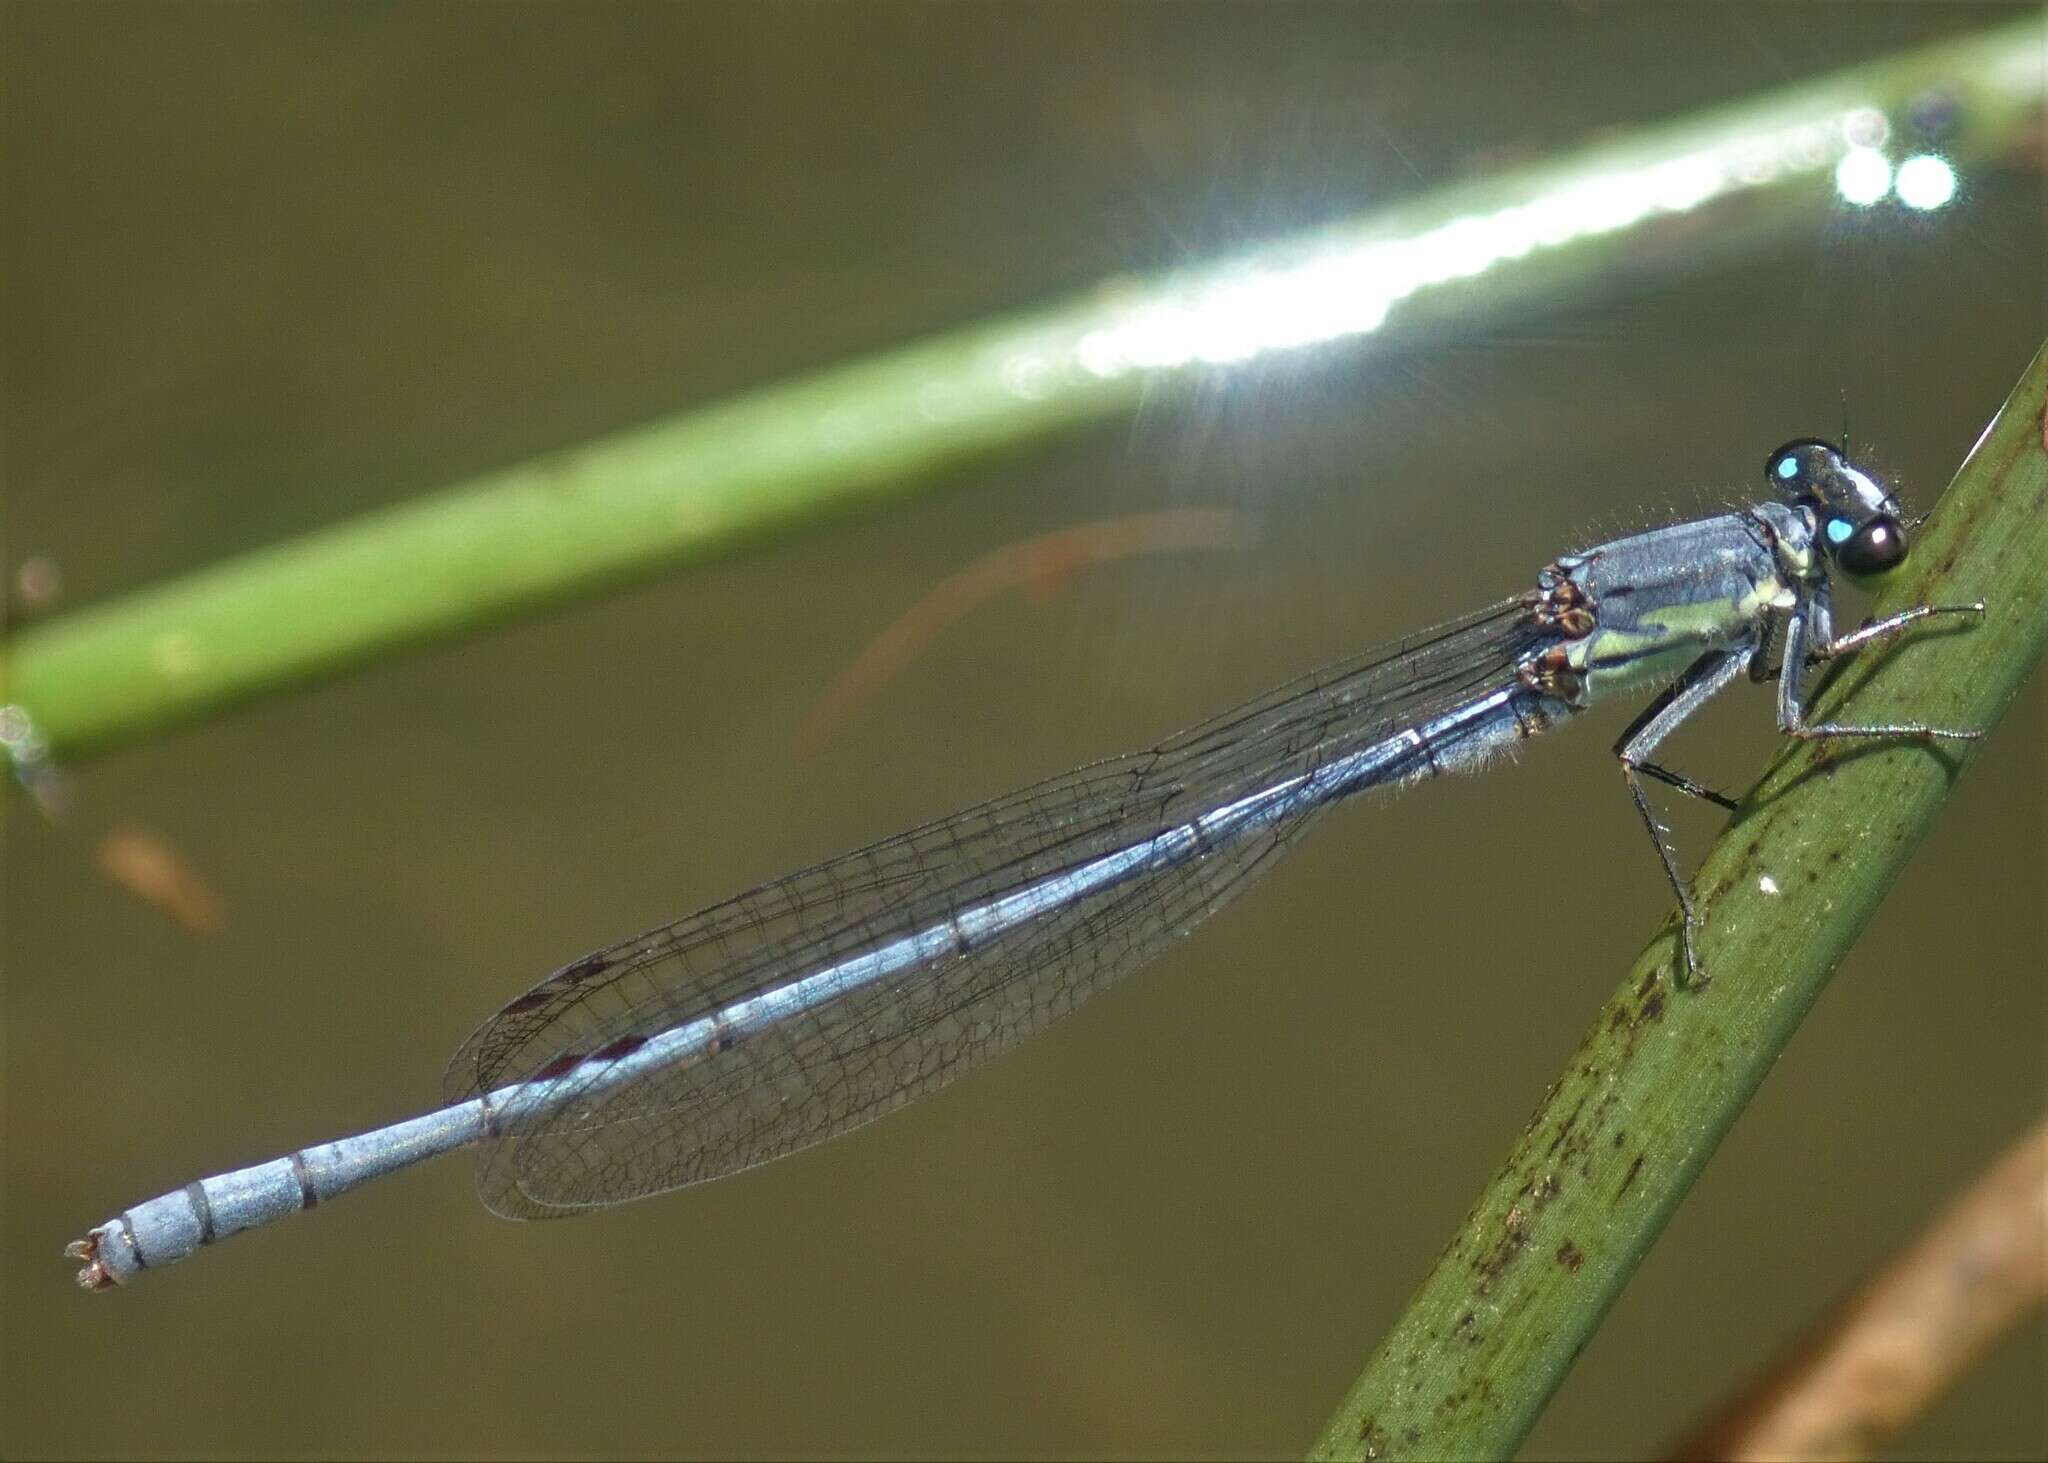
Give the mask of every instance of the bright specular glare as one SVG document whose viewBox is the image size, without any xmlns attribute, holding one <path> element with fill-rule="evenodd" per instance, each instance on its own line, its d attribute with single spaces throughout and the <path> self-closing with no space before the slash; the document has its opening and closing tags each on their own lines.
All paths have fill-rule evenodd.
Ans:
<svg viewBox="0 0 2048 1463">
<path fill-rule="evenodd" d="M 1867 209 L 1893 196 L 1917 211 L 1941 208 L 1953 198 L 1958 182 L 1945 160 L 1923 153 L 1895 173 L 1885 149 L 1899 141 L 1883 107 L 1870 97 L 1851 101 L 1833 93 L 1811 105 L 1766 108 L 1738 125 L 1672 132 L 1627 148 L 1594 147 L 1583 156 L 1501 180 L 1502 186 L 1457 187 L 1438 201 L 1399 200 L 1386 209 L 1285 237 L 1225 259 L 1146 280 L 1117 281 L 1076 313 L 1030 338 L 1004 344 L 986 359 L 1006 389 L 1032 402 L 1133 374 L 1218 366 L 1375 332 L 1423 292 L 1446 291 L 1533 258 L 1668 216 L 1689 213 L 1726 196 L 1831 178 L 1840 201 Z M 2031 39 L 2000 61 L 1986 84 L 2032 107 L 2042 92 L 2038 48 Z"/>
<path fill-rule="evenodd" d="M 1412 295 L 1483 275 L 1524 257 L 1621 231 L 1656 216 L 1687 213 L 1717 198 L 1833 168 L 1839 196 L 1860 207 L 1876 204 L 1892 190 L 1892 166 L 1880 149 L 1890 130 L 1881 111 L 1866 104 L 1825 116 L 1780 119 L 1736 137 L 1688 145 L 1631 163 L 1569 170 L 1523 196 L 1407 229 L 1357 222 L 1294 237 L 1127 293 L 1078 339 L 1013 352 L 1001 369 L 1017 394 L 1042 400 L 1069 366 L 1100 380 L 1197 364 L 1226 365 L 1271 352 L 1373 333 Z"/>
<path fill-rule="evenodd" d="M 1898 168 L 1895 186 L 1900 201 L 1917 210 L 1932 210 L 1940 208 L 1952 200 L 1957 190 L 1957 180 L 1953 167 L 1944 159 L 1934 154 L 1919 154 L 1905 160 Z"/>
<path fill-rule="evenodd" d="M 1835 170 L 1835 183 L 1838 194 L 1844 201 L 1857 206 L 1869 206 L 1881 200 L 1890 189 L 1892 182 L 1892 169 L 1888 160 L 1874 149 L 1857 147 L 1850 150 L 1841 158 Z"/>
</svg>

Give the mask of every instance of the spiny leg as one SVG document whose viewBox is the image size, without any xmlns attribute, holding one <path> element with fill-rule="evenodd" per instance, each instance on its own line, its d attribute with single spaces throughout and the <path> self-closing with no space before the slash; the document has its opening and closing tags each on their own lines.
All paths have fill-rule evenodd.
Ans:
<svg viewBox="0 0 2048 1463">
<path fill-rule="evenodd" d="M 1809 668 L 1853 652 L 1871 643 L 1897 634 L 1914 624 L 1936 616 L 1959 615 L 1983 616 L 1986 605 L 1980 601 L 1968 604 L 1943 606 L 1917 605 L 1877 621 L 1868 622 L 1854 631 L 1806 652 L 1805 666 Z M 1766 620 L 1759 653 L 1753 660 L 1750 669 L 1751 681 L 1761 683 L 1779 679 L 1784 669 L 1782 664 L 1768 664 L 1767 650 L 1775 636 L 1779 617 L 1774 615 Z"/>
<path fill-rule="evenodd" d="M 1747 668 L 1757 651 L 1754 642 L 1725 651 L 1713 651 L 1701 657 L 1624 731 L 1614 748 L 1633 801 L 1648 830 L 1682 913 L 1681 950 L 1686 984 L 1703 986 L 1708 978 L 1699 966 L 1693 938 L 1698 916 L 1675 857 L 1652 810 L 1639 774 L 1645 774 L 1733 811 L 1735 803 L 1649 761 L 1649 755 L 1675 729 Z"/>
<path fill-rule="evenodd" d="M 1739 802 L 1681 774 L 1651 762 L 1636 763 L 1635 770 L 1692 796 L 1732 812 L 1739 810 Z"/>
<path fill-rule="evenodd" d="M 1815 662 L 1831 659 L 1853 651 L 1869 643 L 1895 635 L 1916 622 L 1943 615 L 1972 615 L 1981 618 L 1986 612 L 1985 603 L 1979 601 L 1961 605 L 1937 606 L 1920 604 L 1877 621 L 1867 622 L 1856 630 L 1813 650 L 1811 660 Z"/>
<path fill-rule="evenodd" d="M 1787 628 L 1784 666 L 1797 666 L 1796 674 L 1780 676 L 1779 725 L 1785 735 L 1803 740 L 1842 738 L 1900 738 L 1978 740 L 1981 730 L 1949 729 L 1917 723 L 1893 723 L 1850 726 L 1836 723 L 1807 724 L 1801 690 L 1804 669 L 1811 664 L 1839 657 L 1899 633 L 1914 624 L 1938 615 L 1983 615 L 1983 602 L 1953 606 L 1917 605 L 1840 637 L 1833 637 L 1825 599 L 1819 599 L 1791 617 Z M 1810 631 L 1821 642 L 1810 649 L 1805 645 Z"/>
</svg>

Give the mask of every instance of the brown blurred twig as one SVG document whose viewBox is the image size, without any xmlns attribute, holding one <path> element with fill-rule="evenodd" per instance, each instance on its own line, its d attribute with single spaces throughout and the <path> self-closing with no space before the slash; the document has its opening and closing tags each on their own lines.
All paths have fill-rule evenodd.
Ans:
<svg viewBox="0 0 2048 1463">
<path fill-rule="evenodd" d="M 211 934 L 221 923 L 220 901 L 214 889 L 167 839 L 139 826 L 117 823 L 94 840 L 94 861 L 100 873 L 123 891 L 148 904 L 191 934 Z M 31 806 L 55 829 L 78 836 L 80 823 L 69 778 L 47 757 L 47 749 L 18 708 L 0 709 L 0 765 L 10 765 Z M 21 563 L 0 598 L 0 654 L 5 654 L 6 634 L 46 613 L 63 593 L 63 573 L 54 561 L 36 556 Z"/>
<path fill-rule="evenodd" d="M 874 638 L 810 709 L 797 731 L 794 744 L 801 755 L 815 750 L 854 711 L 923 650 L 947 626 L 1001 591 L 1021 587 L 1048 594 L 1082 567 L 1145 553 L 1224 548 L 1242 540 L 1241 514 L 1221 509 L 1180 509 L 1109 519 L 1041 534 L 994 550 L 941 581 Z"/>
<path fill-rule="evenodd" d="M 220 899 L 212 887 L 165 838 L 134 825 L 115 825 L 97 842 L 96 863 L 101 873 L 125 891 L 147 903 L 191 934 L 211 934 L 219 928 L 221 921 Z"/>
<path fill-rule="evenodd" d="M 1753 1386 L 1673 1453 L 1680 1460 L 1858 1459 L 1867 1457 L 1919 1413 L 1998 1339 L 2048 1299 L 2048 1119 L 2005 1154 L 1904 1251 Z"/>
</svg>

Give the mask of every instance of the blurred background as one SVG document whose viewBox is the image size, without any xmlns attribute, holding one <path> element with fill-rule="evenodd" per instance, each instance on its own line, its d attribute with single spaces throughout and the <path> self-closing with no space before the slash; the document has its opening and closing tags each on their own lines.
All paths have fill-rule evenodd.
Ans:
<svg viewBox="0 0 2048 1463">
<path fill-rule="evenodd" d="M 461 1159 L 433 1164 L 107 1297 L 77 1293 L 61 1246 L 118 1209 L 186 1181 L 429 1107 L 447 1054 L 476 1023 L 558 963 L 755 883 L 1076 763 L 1140 746 L 1324 661 L 1519 589 L 1556 552 L 1754 495 L 1766 452 L 1844 426 L 1922 507 L 1940 490 L 2048 328 L 2039 147 L 1968 170 L 1946 209 L 1825 207 L 1754 249 L 1709 251 L 1497 312 L 1207 372 L 1103 424 L 953 472 L 938 491 L 77 761 L 62 827 L 9 793 L 4 851 L 4 1315 L 0 1450 L 8 1456 L 1293 1456 L 1314 1437 L 1668 904 L 1606 747 L 1630 713 L 1612 709 L 1501 771 L 1344 813 L 1189 944 L 986 1071 L 853 1137 L 717 1185 L 565 1224 L 510 1226 L 477 1207 Z M 47 558 L 78 606 L 704 400 L 1128 274 L 1184 265 L 1629 128 L 2012 17 L 1987 6 L 863 6 L 5 7 L 5 569 Z M 2038 1115 L 2043 1096 L 2044 700 L 2038 682 L 1958 789 L 1944 819 L 1529 1439 L 1529 1457 L 1638 1457 L 1668 1443 L 1807 1325 Z M 814 742 L 798 736 L 818 698 L 916 598 L 988 552 L 1079 523 L 1197 507 L 1237 514 L 1226 546 L 1121 558 L 976 607 Z M 1896 1445 L 1898 1457 L 2027 1457 L 2046 1447 L 2040 1326 L 2008 1342 Z M 1678 766 L 1740 789 L 1773 747 L 1769 697 L 1733 692 L 1679 737 Z M 204 889 L 207 932 L 103 877 L 101 836 L 146 829 Z M 1526 857 L 1524 830 L 1573 820 L 1572 867 Z M 1671 809 L 1688 858 L 1712 841 L 1715 818 Z"/>
</svg>

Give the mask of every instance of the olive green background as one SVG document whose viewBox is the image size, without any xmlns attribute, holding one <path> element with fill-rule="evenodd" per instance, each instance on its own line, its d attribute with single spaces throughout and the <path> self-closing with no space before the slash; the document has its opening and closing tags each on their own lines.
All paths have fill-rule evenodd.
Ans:
<svg viewBox="0 0 2048 1463">
<path fill-rule="evenodd" d="M 0 1452 L 8 1456 L 1290 1455 L 1307 1446 L 1668 900 L 1605 749 L 1629 713 L 1610 710 L 1494 774 L 1347 811 L 1188 946 L 976 1078 L 849 1139 L 718 1185 L 569 1223 L 513 1227 L 482 1213 L 454 1159 L 105 1296 L 79 1295 L 59 1251 L 93 1222 L 185 1180 L 402 1116 L 434 1101 L 446 1052 L 498 1004 L 584 949 L 1020 782 L 1141 744 L 1322 661 L 1518 588 L 1553 553 L 1754 494 L 1765 453 L 1790 436 L 1850 431 L 1924 505 L 2048 330 L 2040 155 L 1974 171 L 1947 212 L 1834 211 L 1764 251 L 1414 338 L 1308 351 L 1157 393 L 1133 419 L 958 474 L 933 496 L 244 710 L 80 765 L 66 828 L 5 802 Z M 1998 6 L 1258 7 L 1249 5 L 57 6 L 0 8 L 6 566 L 47 554 L 80 604 L 677 407 L 1133 271 L 1170 265 L 2011 14 Z M 1908 1236 L 2043 1107 L 2047 708 L 2038 683 L 1958 790 L 1944 821 L 1529 1440 L 1531 1457 L 1632 1457 L 1666 1444 Z M 1192 504 L 1241 510 L 1242 547 L 1117 563 L 977 610 L 809 757 L 791 749 L 802 713 L 866 642 L 937 580 L 998 545 L 1095 518 Z M 2035 1456 L 2048 1446 L 2039 1324 L 2008 1343 L 1899 1443 L 1899 1456 Z M 193 937 L 97 875 L 92 844 L 113 823 L 153 829 L 218 890 L 225 927 Z M 1677 739 L 1673 762 L 1739 788 L 1772 742 L 1768 696 L 1736 691 Z M 1714 818 L 1673 808 L 1683 848 L 1704 849 Z"/>
</svg>

